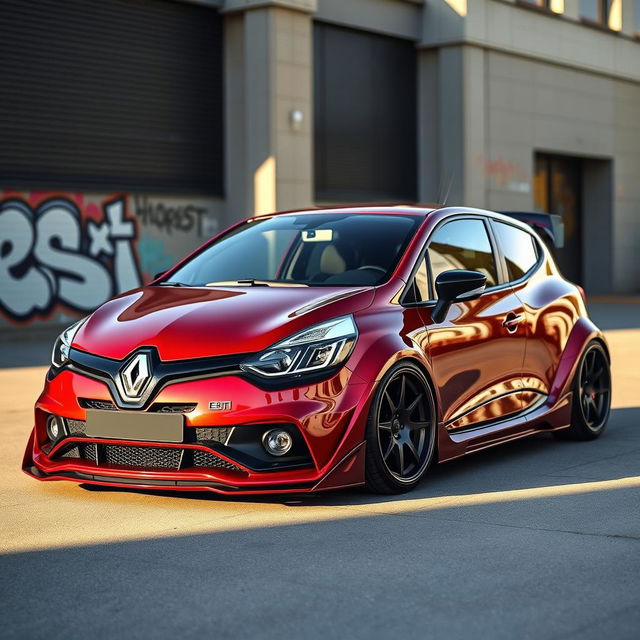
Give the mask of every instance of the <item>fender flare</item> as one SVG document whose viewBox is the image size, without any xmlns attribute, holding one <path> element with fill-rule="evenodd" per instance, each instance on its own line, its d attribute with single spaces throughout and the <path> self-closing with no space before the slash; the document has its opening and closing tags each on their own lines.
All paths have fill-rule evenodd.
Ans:
<svg viewBox="0 0 640 640">
<path fill-rule="evenodd" d="M 580 317 L 575 324 L 570 334 L 559 362 L 549 394 L 550 405 L 554 403 L 571 391 L 571 387 L 577 366 L 588 343 L 595 340 L 601 343 L 610 363 L 611 361 L 610 351 L 603 332 L 587 317 Z"/>
</svg>

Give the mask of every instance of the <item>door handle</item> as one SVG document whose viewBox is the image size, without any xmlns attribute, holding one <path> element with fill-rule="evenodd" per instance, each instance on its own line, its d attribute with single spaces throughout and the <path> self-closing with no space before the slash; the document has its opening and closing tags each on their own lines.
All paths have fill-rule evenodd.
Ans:
<svg viewBox="0 0 640 640">
<path fill-rule="evenodd" d="M 502 324 L 511 334 L 517 330 L 519 324 L 525 319 L 523 314 L 516 314 L 512 312 L 508 313 Z"/>
</svg>

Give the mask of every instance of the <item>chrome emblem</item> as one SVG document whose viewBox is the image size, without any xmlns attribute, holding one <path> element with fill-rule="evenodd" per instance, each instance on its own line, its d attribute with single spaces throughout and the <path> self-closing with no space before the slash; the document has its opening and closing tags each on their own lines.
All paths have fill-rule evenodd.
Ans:
<svg viewBox="0 0 640 640">
<path fill-rule="evenodd" d="M 139 353 L 132 359 L 120 370 L 117 382 L 121 395 L 128 400 L 139 400 L 151 379 L 151 368 L 150 357 L 148 353 Z"/>
<path fill-rule="evenodd" d="M 232 401 L 210 401 L 209 404 L 209 409 L 214 411 L 225 410 L 230 410 L 232 407 Z"/>
</svg>

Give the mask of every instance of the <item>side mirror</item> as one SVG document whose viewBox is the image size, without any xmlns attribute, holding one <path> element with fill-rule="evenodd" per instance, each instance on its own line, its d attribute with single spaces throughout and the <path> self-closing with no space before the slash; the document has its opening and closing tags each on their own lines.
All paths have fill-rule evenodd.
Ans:
<svg viewBox="0 0 640 640">
<path fill-rule="evenodd" d="M 474 300 L 480 297 L 484 291 L 486 284 L 486 276 L 480 272 L 464 270 L 449 270 L 438 275 L 435 282 L 435 286 L 438 298 L 436 305 L 432 314 L 432 319 L 438 323 L 442 322 L 445 318 L 448 310 L 453 302 L 458 302 Z"/>
<path fill-rule="evenodd" d="M 154 281 L 162 277 L 166 272 L 167 271 L 162 271 L 164 272 L 159 272 L 154 275 L 152 279 L 152 281 Z"/>
</svg>

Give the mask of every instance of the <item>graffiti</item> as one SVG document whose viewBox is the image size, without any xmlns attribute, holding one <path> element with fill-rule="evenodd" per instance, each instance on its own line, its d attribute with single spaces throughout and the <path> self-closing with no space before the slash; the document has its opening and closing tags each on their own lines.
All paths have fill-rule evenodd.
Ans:
<svg viewBox="0 0 640 640">
<path fill-rule="evenodd" d="M 142 236 L 138 243 L 138 253 L 140 260 L 140 266 L 143 273 L 150 281 L 156 274 L 163 273 L 176 262 L 175 258 L 167 249 L 163 240 L 148 236 Z"/>
<path fill-rule="evenodd" d="M 506 161 L 501 158 L 491 161 L 479 155 L 476 159 L 476 164 L 481 167 L 486 177 L 498 188 L 524 193 L 529 193 L 531 188 L 527 175 L 521 165 L 517 163 Z"/>
<path fill-rule="evenodd" d="M 135 221 L 127 218 L 125 197 L 117 197 L 105 200 L 100 209 L 93 204 L 82 209 L 82 197 L 50 197 L 43 200 L 14 197 L 6 193 L 0 203 L 0 312 L 13 322 L 23 323 L 36 318 L 45 318 L 58 309 L 82 315 L 92 311 L 115 294 L 140 286 L 141 278 L 135 246 L 137 233 Z"/>
<path fill-rule="evenodd" d="M 191 204 L 167 204 L 166 202 L 150 200 L 148 196 L 134 196 L 134 212 L 144 225 L 153 226 L 169 234 L 176 231 L 185 233 L 195 231 L 198 236 L 202 235 L 203 218 L 207 212 L 207 207 Z"/>
</svg>

